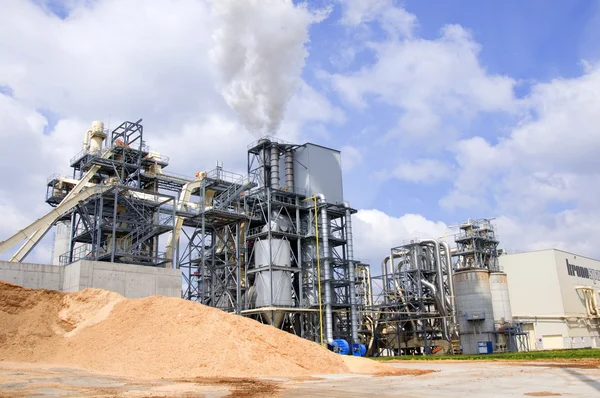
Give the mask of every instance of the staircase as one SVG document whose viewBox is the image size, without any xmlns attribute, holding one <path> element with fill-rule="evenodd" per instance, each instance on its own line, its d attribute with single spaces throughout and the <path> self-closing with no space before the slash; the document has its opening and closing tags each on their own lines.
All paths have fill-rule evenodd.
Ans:
<svg viewBox="0 0 600 398">
<path fill-rule="evenodd" d="M 248 177 L 244 176 L 230 185 L 226 190 L 214 198 L 213 201 L 218 203 L 214 207 L 214 209 L 221 210 L 226 210 L 232 203 L 240 198 L 241 193 L 254 187 L 256 184 L 250 181 Z"/>
</svg>

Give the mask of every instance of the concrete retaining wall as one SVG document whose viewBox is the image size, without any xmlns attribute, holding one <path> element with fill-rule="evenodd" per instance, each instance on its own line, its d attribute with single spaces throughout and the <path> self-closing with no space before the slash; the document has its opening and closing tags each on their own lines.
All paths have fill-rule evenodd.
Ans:
<svg viewBox="0 0 600 398">
<path fill-rule="evenodd" d="M 41 264 L 15 263 L 0 261 L 0 280 L 19 285 L 28 288 L 40 288 L 70 292 L 81 290 L 90 287 L 111 290 L 130 298 L 137 298 L 158 295 L 173 297 L 181 297 L 181 272 L 177 269 L 170 269 L 127 264 L 88 261 L 82 260 L 66 266 L 61 266 Z"/>
</svg>

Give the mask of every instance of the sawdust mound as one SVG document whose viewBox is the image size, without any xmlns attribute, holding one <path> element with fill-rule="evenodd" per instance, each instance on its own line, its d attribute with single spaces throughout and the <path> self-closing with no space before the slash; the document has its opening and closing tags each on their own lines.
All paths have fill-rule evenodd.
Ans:
<svg viewBox="0 0 600 398">
<path fill-rule="evenodd" d="M 156 296 L 140 299 L 127 299 L 115 293 L 97 289 L 88 289 L 75 293 L 27 289 L 0 281 L 0 361 L 41 362 L 143 378 L 216 377 L 286 376 L 290 377 L 332 373 L 376 373 L 382 371 L 381 365 L 365 359 L 356 358 L 351 365 L 347 365 L 342 356 L 332 353 L 319 345 L 249 319 L 224 313 L 219 310 L 180 299 Z"/>
</svg>

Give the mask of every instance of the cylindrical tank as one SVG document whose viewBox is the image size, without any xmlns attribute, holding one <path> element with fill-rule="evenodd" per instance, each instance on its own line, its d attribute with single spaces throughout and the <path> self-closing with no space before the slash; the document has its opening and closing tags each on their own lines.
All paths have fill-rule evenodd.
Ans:
<svg viewBox="0 0 600 398">
<path fill-rule="evenodd" d="M 279 165 L 280 161 L 279 150 L 277 144 L 273 143 L 271 147 L 271 188 L 276 189 L 280 189 L 280 180 Z"/>
<path fill-rule="evenodd" d="M 293 191 L 294 189 L 294 168 L 293 153 L 292 149 L 288 148 L 285 152 L 285 170 L 286 186 L 288 190 Z"/>
<path fill-rule="evenodd" d="M 99 121 L 92 122 L 92 127 L 89 132 L 90 136 L 89 151 L 93 153 L 94 152 L 100 152 L 102 149 L 102 144 L 107 135 L 104 132 L 104 126 L 103 122 Z"/>
<path fill-rule="evenodd" d="M 280 270 L 274 270 L 270 272 L 266 270 L 257 272 L 254 285 L 256 290 L 256 307 L 278 306 L 289 307 L 293 305 L 292 294 L 292 290 L 291 273 Z M 282 239 L 266 239 L 257 241 L 254 247 L 255 253 L 255 267 L 260 267 L 269 266 L 271 257 L 273 266 L 284 267 L 291 267 L 291 250 L 289 241 Z M 274 326 L 279 327 L 283 319 L 283 313 L 278 313 L 273 321 Z"/>
<path fill-rule="evenodd" d="M 507 274 L 500 272 L 494 272 L 490 274 L 490 286 L 492 301 L 495 322 L 499 325 L 512 322 L 512 314 L 507 281 Z"/>
<path fill-rule="evenodd" d="M 478 342 L 487 341 L 493 341 L 494 321 L 491 291 L 490 288 L 490 276 L 488 270 L 478 269 L 469 269 L 458 271 L 454 274 L 455 296 L 458 317 L 460 337 L 463 353 L 468 354 L 478 354 Z"/>
</svg>

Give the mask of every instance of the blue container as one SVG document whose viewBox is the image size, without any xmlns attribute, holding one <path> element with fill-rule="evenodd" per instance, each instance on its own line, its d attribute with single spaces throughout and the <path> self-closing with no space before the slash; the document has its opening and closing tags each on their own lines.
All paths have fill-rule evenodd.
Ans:
<svg viewBox="0 0 600 398">
<path fill-rule="evenodd" d="M 334 352 L 344 355 L 348 355 L 350 352 L 350 346 L 346 340 L 342 339 L 335 339 L 333 342 L 333 348 Z"/>
<path fill-rule="evenodd" d="M 481 342 L 478 342 L 478 353 L 481 354 L 492 354 L 493 352 L 493 346 L 491 341 L 485 341 Z"/>
</svg>

